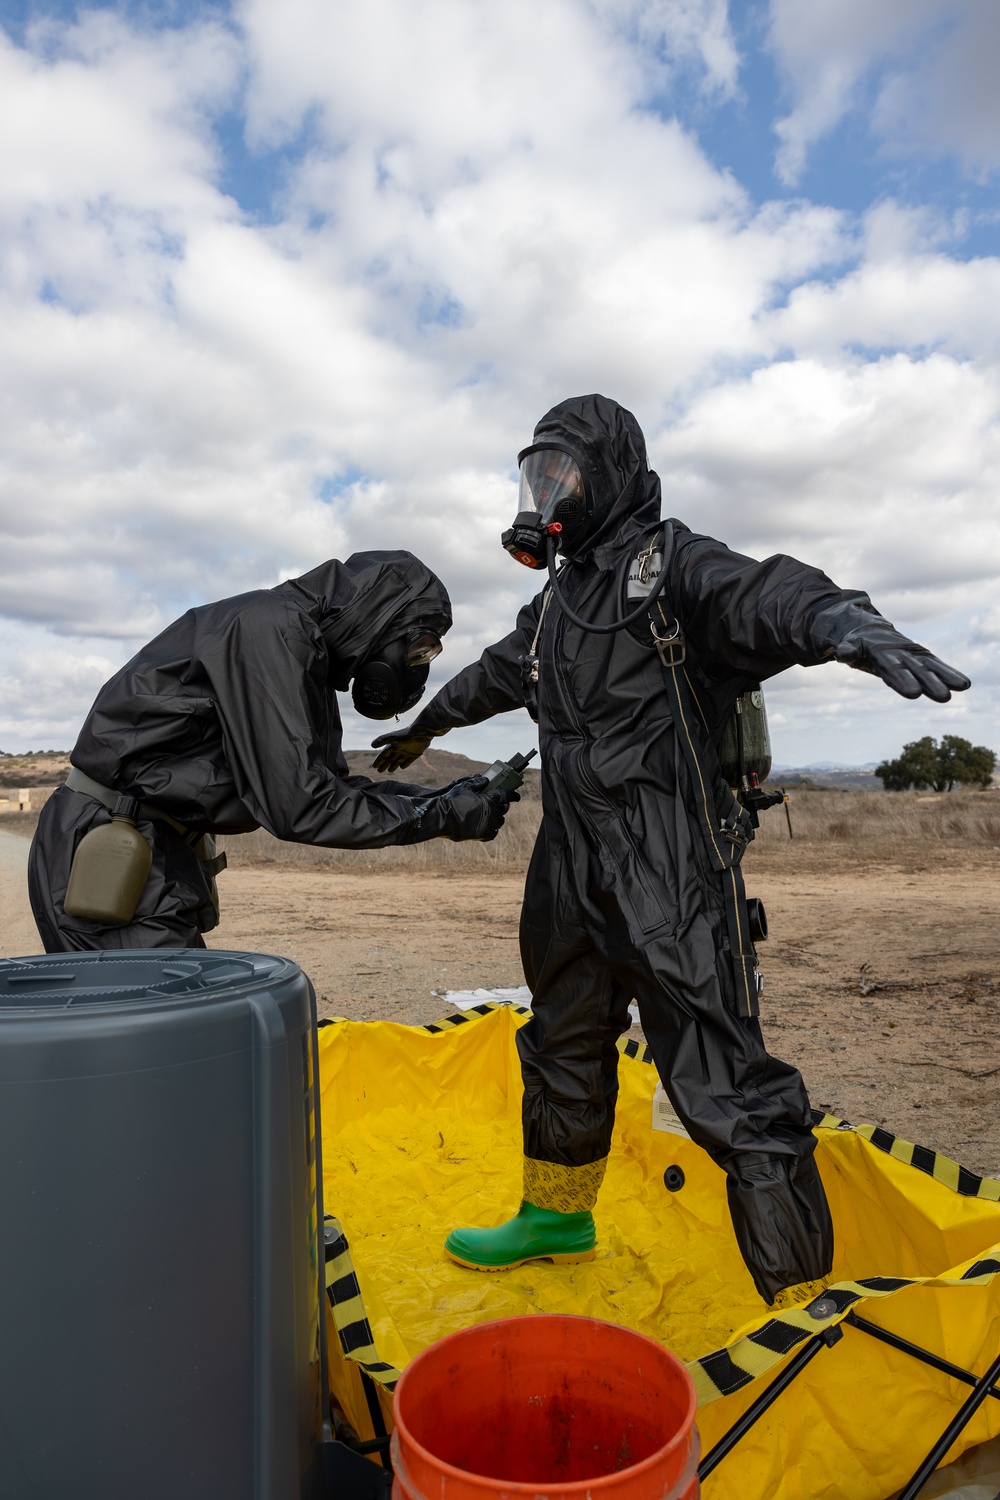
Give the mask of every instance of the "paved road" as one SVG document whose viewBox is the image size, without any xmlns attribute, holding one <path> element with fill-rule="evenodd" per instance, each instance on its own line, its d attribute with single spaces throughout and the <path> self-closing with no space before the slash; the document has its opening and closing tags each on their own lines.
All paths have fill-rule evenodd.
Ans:
<svg viewBox="0 0 1000 1500">
<path fill-rule="evenodd" d="M 25 837 L 0 829 L 0 929 L 0 956 L 8 957 L 39 953 L 41 946 L 29 906 L 26 884 L 26 868 L 30 841 Z"/>
</svg>

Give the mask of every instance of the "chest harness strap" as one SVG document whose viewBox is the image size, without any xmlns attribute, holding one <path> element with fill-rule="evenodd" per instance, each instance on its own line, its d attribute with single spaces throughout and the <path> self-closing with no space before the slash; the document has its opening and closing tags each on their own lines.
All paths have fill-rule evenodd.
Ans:
<svg viewBox="0 0 1000 1500">
<path fill-rule="evenodd" d="M 752 1019 L 759 1013 L 760 972 L 749 929 L 746 894 L 739 862 L 754 833 L 749 817 L 728 786 L 722 786 L 718 762 L 707 736 L 687 667 L 686 643 L 678 616 L 671 619 L 664 589 L 660 587 L 649 611 L 651 633 L 662 665 L 667 695 L 686 763 L 701 828 L 711 865 L 721 876 L 739 1014 Z M 675 537 L 671 523 L 664 528 L 661 565 L 664 576 L 673 557 Z M 642 559 L 652 558 L 653 542 Z M 719 807 L 721 790 L 723 810 Z"/>
</svg>

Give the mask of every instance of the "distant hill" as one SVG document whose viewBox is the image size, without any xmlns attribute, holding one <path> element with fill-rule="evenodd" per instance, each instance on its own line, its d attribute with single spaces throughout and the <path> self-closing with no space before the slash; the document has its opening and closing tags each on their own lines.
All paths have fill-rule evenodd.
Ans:
<svg viewBox="0 0 1000 1500">
<path fill-rule="evenodd" d="M 838 766 L 830 762 L 823 762 L 801 767 L 775 766 L 767 780 L 769 784 L 787 786 L 833 788 L 852 790 L 882 790 L 882 783 L 873 773 L 876 762 L 850 767 Z"/>
<path fill-rule="evenodd" d="M 874 772 L 878 762 L 872 762 L 857 764 L 847 764 L 828 760 L 795 767 L 783 764 L 779 764 L 776 769 L 781 772 L 802 774 L 821 773 L 841 773 L 850 774 Z"/>
<path fill-rule="evenodd" d="M 828 761 L 798 767 L 776 766 L 768 779 L 770 785 L 833 787 L 857 790 L 882 790 L 882 784 L 873 774 L 875 762 L 859 766 L 840 766 Z M 60 785 L 70 770 L 69 752 L 41 752 L 13 755 L 0 753 L 0 789 Z M 484 771 L 488 763 L 442 749 L 431 748 L 409 768 L 390 777 L 434 787 Z M 372 769 L 375 752 L 369 748 L 345 751 L 351 773 L 367 776 L 376 781 L 386 779 Z M 536 760 L 526 777 L 522 795 L 526 801 L 540 799 L 540 776 Z"/>
<path fill-rule="evenodd" d="M 18 789 L 34 787 L 62 785 L 70 769 L 69 752 L 47 751 L 17 755 L 0 753 L 0 789 L 14 788 Z"/>
<path fill-rule="evenodd" d="M 827 761 L 798 767 L 776 766 L 768 779 L 768 784 L 803 787 L 841 788 L 855 790 L 882 790 L 882 784 L 873 774 L 875 762 L 859 766 L 843 766 Z M 0 752 L 0 789 L 60 785 L 70 770 L 69 752 L 41 752 L 13 755 Z M 484 771 L 488 763 L 442 749 L 430 748 L 412 766 L 387 778 L 436 787 L 457 779 Z M 369 748 L 345 751 L 351 773 L 367 776 L 376 781 L 386 779 L 373 770 L 372 761 L 376 753 Z M 522 793 L 524 801 L 540 800 L 540 777 L 536 759 L 526 777 Z"/>
</svg>

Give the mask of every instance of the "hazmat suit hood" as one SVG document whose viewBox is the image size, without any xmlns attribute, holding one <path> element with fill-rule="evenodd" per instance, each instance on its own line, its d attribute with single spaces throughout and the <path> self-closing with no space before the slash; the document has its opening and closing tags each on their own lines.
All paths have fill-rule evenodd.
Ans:
<svg viewBox="0 0 1000 1500">
<path fill-rule="evenodd" d="M 638 529 L 654 528 L 660 520 L 661 493 L 659 477 L 648 468 L 644 436 L 634 415 L 616 402 L 596 393 L 564 400 L 545 414 L 535 427 L 532 448 L 550 443 L 571 453 L 579 465 L 584 478 L 588 504 L 588 516 L 563 536 L 560 551 L 567 557 L 581 557 L 619 533 L 626 521 Z"/>
<path fill-rule="evenodd" d="M 330 560 L 279 587 L 304 602 L 321 633 L 330 657 L 330 680 L 337 691 L 345 691 L 360 665 L 381 645 L 405 633 L 427 630 L 443 637 L 453 622 L 449 595 L 438 577 L 416 557 L 406 551 L 376 551 L 355 553 L 344 561 Z"/>
</svg>

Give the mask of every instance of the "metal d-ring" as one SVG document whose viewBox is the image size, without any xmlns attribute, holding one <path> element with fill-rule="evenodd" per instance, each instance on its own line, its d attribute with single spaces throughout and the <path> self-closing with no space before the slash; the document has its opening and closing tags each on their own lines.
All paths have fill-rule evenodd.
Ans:
<svg viewBox="0 0 1000 1500">
<path fill-rule="evenodd" d="M 679 620 L 675 618 L 673 631 L 666 635 L 660 635 L 657 630 L 656 622 L 651 620 L 650 625 L 651 633 L 662 662 L 666 665 L 673 667 L 683 664 L 686 659 L 686 643 L 682 634 Z M 679 654 L 674 653 L 679 649 Z"/>
</svg>

